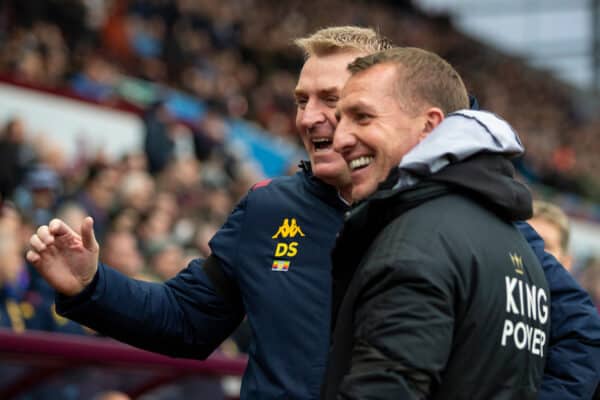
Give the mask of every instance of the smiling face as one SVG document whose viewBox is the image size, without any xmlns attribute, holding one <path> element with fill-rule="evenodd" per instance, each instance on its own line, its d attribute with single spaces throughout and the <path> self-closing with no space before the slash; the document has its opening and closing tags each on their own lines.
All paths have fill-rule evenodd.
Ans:
<svg viewBox="0 0 600 400">
<path fill-rule="evenodd" d="M 347 187 L 350 183 L 349 171 L 345 162 L 341 156 L 333 150 L 333 136 L 336 126 L 335 110 L 343 87 L 350 75 L 347 65 L 356 58 L 365 54 L 355 50 L 341 50 L 327 55 L 314 55 L 308 58 L 303 67 L 294 93 L 297 104 L 296 125 L 311 162 L 314 175 L 327 183 L 340 188 Z"/>
<path fill-rule="evenodd" d="M 339 120 L 335 134 L 334 149 L 341 154 L 351 170 L 352 200 L 360 200 L 375 192 L 379 184 L 387 178 L 391 168 L 399 164 L 403 156 L 415 146 L 443 119 L 443 113 L 436 107 L 420 107 L 421 112 L 409 112 L 396 88 L 399 79 L 397 66 L 390 63 L 383 63 L 357 73 L 350 78 L 343 90 L 338 106 L 337 116 Z"/>
</svg>

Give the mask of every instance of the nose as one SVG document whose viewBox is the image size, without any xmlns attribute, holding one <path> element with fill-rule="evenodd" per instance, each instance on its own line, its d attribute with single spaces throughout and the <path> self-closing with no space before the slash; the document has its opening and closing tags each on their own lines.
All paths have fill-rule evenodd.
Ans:
<svg viewBox="0 0 600 400">
<path fill-rule="evenodd" d="M 324 122 L 326 119 L 325 113 L 323 111 L 323 106 L 320 106 L 318 101 L 310 100 L 306 104 L 303 109 L 298 110 L 299 116 L 299 126 L 305 130 L 311 128 L 316 124 Z"/>
<path fill-rule="evenodd" d="M 356 144 L 356 138 L 351 129 L 351 124 L 345 122 L 346 120 L 342 118 L 338 123 L 334 132 L 333 145 L 334 150 L 339 153 L 343 156 L 349 153 Z"/>
</svg>

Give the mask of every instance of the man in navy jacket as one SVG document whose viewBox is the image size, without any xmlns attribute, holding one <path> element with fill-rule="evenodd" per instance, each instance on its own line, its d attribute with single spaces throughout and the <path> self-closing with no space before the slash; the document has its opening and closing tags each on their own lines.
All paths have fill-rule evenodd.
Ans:
<svg viewBox="0 0 600 400">
<path fill-rule="evenodd" d="M 387 48 L 390 44 L 370 29 L 341 27 L 322 30 L 296 43 L 308 54 L 295 93 L 298 109 L 296 122 L 311 162 L 295 175 L 258 183 L 239 204 L 211 242 L 212 255 L 205 261 L 195 260 L 175 278 L 163 284 L 135 281 L 98 262 L 98 245 L 93 236 L 92 219 L 86 219 L 79 235 L 57 219 L 40 228 L 32 238 L 28 258 L 58 291 L 57 306 L 60 313 L 103 333 L 139 347 L 179 357 L 206 358 L 235 328 L 246 314 L 253 334 L 248 366 L 242 385 L 242 398 L 277 399 L 318 399 L 329 341 L 331 281 L 329 253 L 346 212 L 350 181 L 344 161 L 331 147 L 336 121 L 334 112 L 340 91 L 348 76 L 345 66 L 356 57 Z M 557 338 L 552 337 L 547 376 L 548 398 L 584 398 L 598 379 L 598 367 L 592 360 L 600 358 L 600 322 L 588 313 L 587 296 L 574 282 L 567 282 L 565 303 L 552 309 L 568 309 L 577 298 L 576 312 L 552 314 L 552 323 L 569 332 Z M 580 361 L 584 366 L 577 375 L 563 375 L 560 369 Z M 524 223 L 522 230 L 534 243 L 542 240 Z M 561 267 L 546 256 L 544 266 L 548 271 Z M 551 283 L 551 297 L 561 299 L 554 294 Z"/>
</svg>

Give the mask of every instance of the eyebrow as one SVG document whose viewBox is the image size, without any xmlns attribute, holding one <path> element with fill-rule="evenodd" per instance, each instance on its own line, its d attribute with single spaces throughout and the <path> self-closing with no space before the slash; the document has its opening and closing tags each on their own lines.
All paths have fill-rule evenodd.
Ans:
<svg viewBox="0 0 600 400">
<path fill-rule="evenodd" d="M 321 89 L 316 92 L 320 95 L 326 95 L 330 94 L 337 93 L 339 92 L 339 88 L 333 86 L 327 88 Z M 303 95 L 307 92 L 301 88 L 296 88 L 294 91 L 294 96 L 296 97 L 302 95 Z"/>
<path fill-rule="evenodd" d="M 369 105 L 360 100 L 357 100 L 356 102 L 346 107 L 343 107 L 345 113 L 355 114 L 359 112 L 373 112 L 373 108 Z"/>
</svg>

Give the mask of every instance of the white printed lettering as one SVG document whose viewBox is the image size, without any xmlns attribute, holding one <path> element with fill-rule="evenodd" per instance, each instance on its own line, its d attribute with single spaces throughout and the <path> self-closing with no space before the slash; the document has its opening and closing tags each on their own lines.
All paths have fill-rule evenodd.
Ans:
<svg viewBox="0 0 600 400">
<path fill-rule="evenodd" d="M 502 346 L 506 346 L 506 341 L 507 337 L 513 334 L 514 328 L 512 321 L 507 319 L 508 320 L 505 320 L 502 337 L 501 344 Z"/>
<path fill-rule="evenodd" d="M 538 329 L 535 329 L 532 346 L 531 352 L 535 355 L 540 355 L 542 350 L 540 345 L 541 343 L 541 338 L 543 334 L 543 332 Z"/>
<path fill-rule="evenodd" d="M 524 323 L 522 322 L 518 322 L 515 327 L 514 332 L 514 340 L 515 344 L 518 349 L 524 349 L 526 345 L 527 339 L 526 327 Z M 522 335 L 522 339 L 519 339 L 519 332 L 522 332 L 521 337 Z"/>
<path fill-rule="evenodd" d="M 548 311 L 547 298 L 546 294 L 544 290 L 540 288 L 537 295 L 538 301 L 537 300 L 539 320 L 541 324 L 545 324 L 548 318 Z M 541 299 L 543 298 L 543 304 L 541 300 Z"/>
<path fill-rule="evenodd" d="M 524 325 L 526 326 L 527 336 L 527 349 L 531 351 L 532 343 L 532 336 L 535 328 L 529 325 Z"/>
<path fill-rule="evenodd" d="M 506 312 L 511 313 L 518 315 L 518 310 L 513 296 L 513 292 L 515 287 L 517 283 L 517 279 L 506 276 L 505 278 L 506 284 Z"/>
<path fill-rule="evenodd" d="M 501 342 L 502 347 L 506 347 L 509 340 L 512 336 L 512 341 L 517 349 L 522 350 L 527 350 L 533 354 L 543 357 L 543 347 L 546 341 L 546 335 L 544 331 L 524 323 L 520 321 L 515 324 L 510 320 L 506 319 L 504 324 Z"/>
<path fill-rule="evenodd" d="M 535 285 L 529 286 L 531 285 L 526 284 L 527 304 L 528 313 L 527 314 L 528 318 L 533 318 L 533 320 L 537 320 L 537 309 L 536 304 L 537 306 L 536 297 L 536 289 L 537 289 Z"/>
<path fill-rule="evenodd" d="M 523 286 L 523 282 L 522 280 L 518 280 L 519 293 L 520 307 L 520 315 L 524 315 L 524 305 Z"/>
</svg>

